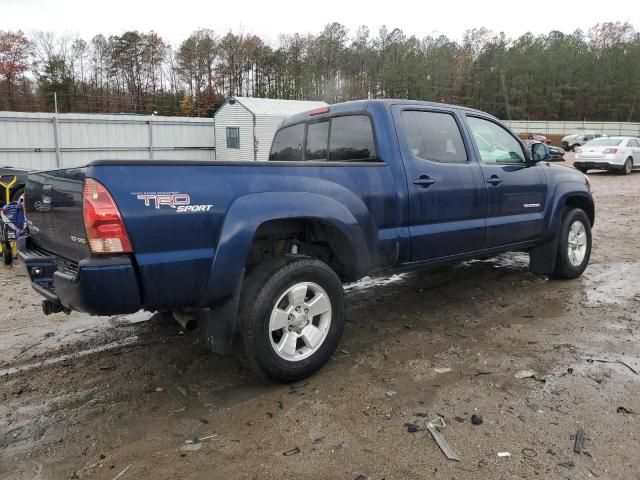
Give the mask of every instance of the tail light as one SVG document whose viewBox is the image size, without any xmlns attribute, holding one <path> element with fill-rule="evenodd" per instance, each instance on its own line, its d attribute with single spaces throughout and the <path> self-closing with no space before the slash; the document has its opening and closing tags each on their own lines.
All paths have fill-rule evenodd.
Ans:
<svg viewBox="0 0 640 480">
<path fill-rule="evenodd" d="M 576 147 L 574 150 L 575 153 L 581 153 L 582 151 L 580 147 Z"/>
<path fill-rule="evenodd" d="M 618 153 L 618 149 L 616 148 L 608 148 L 603 151 L 604 154 L 616 154 Z"/>
<path fill-rule="evenodd" d="M 312 116 L 318 115 L 322 114 L 327 113 L 331 110 L 330 109 L 328 106 L 323 106 L 325 107 L 320 107 L 309 111 L 309 115 Z"/>
<path fill-rule="evenodd" d="M 87 237 L 91 252 L 97 254 L 120 253 L 132 253 L 132 247 L 123 220 L 117 207 L 110 194 L 102 184 L 92 178 L 86 178 L 83 191 L 83 216 Z"/>
</svg>

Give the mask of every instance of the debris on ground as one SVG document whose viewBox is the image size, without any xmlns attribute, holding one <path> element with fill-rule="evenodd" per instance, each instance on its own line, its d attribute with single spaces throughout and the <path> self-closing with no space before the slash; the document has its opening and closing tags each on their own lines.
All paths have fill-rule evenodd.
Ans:
<svg viewBox="0 0 640 480">
<path fill-rule="evenodd" d="M 392 397 L 396 395 L 397 393 L 397 392 L 393 390 L 389 390 L 385 392 L 385 395 L 388 397 Z"/>
<path fill-rule="evenodd" d="M 123 476 L 130 468 L 133 465 L 131 464 L 130 464 L 122 470 L 119 474 L 114 477 L 113 476 L 113 480 L 117 480 Z"/>
<path fill-rule="evenodd" d="M 517 379 L 535 378 L 537 374 L 534 370 L 526 369 L 522 370 L 520 370 L 515 373 L 514 376 Z"/>
<path fill-rule="evenodd" d="M 464 423 L 466 419 L 462 417 L 458 416 L 454 417 L 454 420 L 460 423 Z"/>
<path fill-rule="evenodd" d="M 447 367 L 442 367 L 444 368 L 435 368 L 434 371 L 439 374 L 447 373 L 452 371 L 452 369 Z"/>
<path fill-rule="evenodd" d="M 301 382 L 297 382 L 290 385 L 289 394 L 293 394 L 306 387 L 307 383 L 303 381 L 299 381 Z"/>
<path fill-rule="evenodd" d="M 196 443 L 192 443 L 185 445 L 181 447 L 181 451 L 195 451 L 199 450 L 202 446 L 203 444 L 200 442 Z"/>
<path fill-rule="evenodd" d="M 618 364 L 622 365 L 629 369 L 630 371 L 636 375 L 640 375 L 640 373 L 635 369 L 623 361 L 618 359 L 613 360 L 603 359 L 598 359 L 588 358 L 587 361 L 589 363 L 597 362 L 601 363 Z"/>
<path fill-rule="evenodd" d="M 411 423 L 405 423 L 406 428 L 407 426 L 407 431 L 410 433 L 415 433 L 422 430 L 418 425 Z"/>
<path fill-rule="evenodd" d="M 558 463 L 558 466 L 560 466 L 564 468 L 571 469 L 575 467 L 575 462 L 571 461 L 566 461 L 568 462 L 564 462 Z"/>
<path fill-rule="evenodd" d="M 334 355 L 332 358 L 333 360 L 337 360 L 343 358 L 348 357 L 352 354 L 348 351 L 343 349 L 339 349 L 339 354 Z"/>
<path fill-rule="evenodd" d="M 507 451 L 503 451 L 505 452 L 498 452 L 496 456 L 504 458 L 511 457 L 511 453 Z"/>
<path fill-rule="evenodd" d="M 176 390 L 184 396 L 186 397 L 187 395 L 187 390 L 183 387 L 179 386 L 175 386 Z"/>
<path fill-rule="evenodd" d="M 525 448 L 521 450 L 521 453 L 525 456 L 529 458 L 533 458 L 537 456 L 537 452 L 534 450 L 530 448 Z"/>
<path fill-rule="evenodd" d="M 446 427 L 445 420 L 440 416 L 435 419 L 427 422 L 425 426 L 432 436 L 442 451 L 449 460 L 460 461 L 458 454 L 450 447 L 445 438 L 439 429 Z"/>
<path fill-rule="evenodd" d="M 574 446 L 574 452 L 579 454 L 582 453 L 584 444 L 584 430 L 580 429 L 576 433 L 575 437 Z"/>
<path fill-rule="evenodd" d="M 217 437 L 217 434 L 213 434 L 203 437 L 194 437 L 190 439 L 185 440 L 185 445 L 180 449 L 183 451 L 196 451 L 200 449 L 203 445 L 203 441 Z"/>
<path fill-rule="evenodd" d="M 471 423 L 475 425 L 481 425 L 483 422 L 482 416 L 475 414 L 471 416 Z"/>
<path fill-rule="evenodd" d="M 353 479 L 356 480 L 367 480 L 367 479 L 364 475 L 360 474 L 358 475 Z"/>
<path fill-rule="evenodd" d="M 623 406 L 619 406 L 616 410 L 617 413 L 620 414 L 632 414 L 634 413 L 633 410 L 627 409 L 627 408 Z"/>
<path fill-rule="evenodd" d="M 281 454 L 284 456 L 290 456 L 295 455 L 301 452 L 300 448 L 298 447 L 296 447 L 292 449 L 284 452 Z"/>
</svg>

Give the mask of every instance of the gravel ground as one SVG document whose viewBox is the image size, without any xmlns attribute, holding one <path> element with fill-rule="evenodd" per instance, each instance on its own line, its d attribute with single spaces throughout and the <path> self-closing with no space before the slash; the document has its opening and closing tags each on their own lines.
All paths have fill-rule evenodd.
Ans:
<svg viewBox="0 0 640 480">
<path fill-rule="evenodd" d="M 322 371 L 297 388 L 260 382 L 234 359 L 209 354 L 199 334 L 183 334 L 176 324 L 159 315 L 144 314 L 112 318 L 90 317 L 80 314 L 43 316 L 39 298 L 29 287 L 21 266 L 0 267 L 0 406 L 0 479 L 114 479 L 152 478 L 299 479 L 377 479 L 636 478 L 640 469 L 640 376 L 631 370 L 640 371 L 640 268 L 636 249 L 639 235 L 640 172 L 627 176 L 593 172 L 589 175 L 597 202 L 592 261 L 584 276 L 574 281 L 556 281 L 527 273 L 527 255 L 510 254 L 487 260 L 361 282 L 347 289 L 348 323 L 340 351 Z M 461 461 L 448 461 L 423 425 L 439 415 L 447 424 L 440 430 Z M 574 452 L 575 434 L 584 430 L 583 452 Z M 187 439 L 217 435 L 184 449 Z M 523 368 L 535 371 L 534 378 L 515 378 Z M 481 425 L 471 423 L 472 414 L 482 417 Z M 418 426 L 412 434 L 406 424 Z"/>
</svg>

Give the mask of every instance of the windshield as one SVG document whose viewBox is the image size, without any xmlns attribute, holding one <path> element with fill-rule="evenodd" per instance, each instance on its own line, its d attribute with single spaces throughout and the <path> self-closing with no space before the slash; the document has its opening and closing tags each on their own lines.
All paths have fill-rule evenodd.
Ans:
<svg viewBox="0 0 640 480">
<path fill-rule="evenodd" d="M 593 140 L 592 140 L 586 143 L 585 146 L 619 146 L 622 141 L 622 139 L 609 138 L 601 138 Z"/>
</svg>

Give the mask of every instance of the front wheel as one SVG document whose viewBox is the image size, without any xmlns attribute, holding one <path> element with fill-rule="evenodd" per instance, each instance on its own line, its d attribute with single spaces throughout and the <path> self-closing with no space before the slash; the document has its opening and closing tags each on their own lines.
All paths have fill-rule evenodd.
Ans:
<svg viewBox="0 0 640 480">
<path fill-rule="evenodd" d="M 590 257 L 592 243 L 591 226 L 588 218 L 585 212 L 578 208 L 566 210 L 563 218 L 559 233 L 559 241 L 554 276 L 558 278 L 572 279 L 581 275 L 587 267 Z"/>
<path fill-rule="evenodd" d="M 292 382 L 306 377 L 316 372 L 330 359 L 338 345 L 344 328 L 344 304 L 342 283 L 334 271 L 325 263 L 309 257 L 286 255 L 260 265 L 248 277 L 243 291 L 240 310 L 241 332 L 245 356 L 249 367 L 258 374 L 282 382 Z"/>
</svg>

